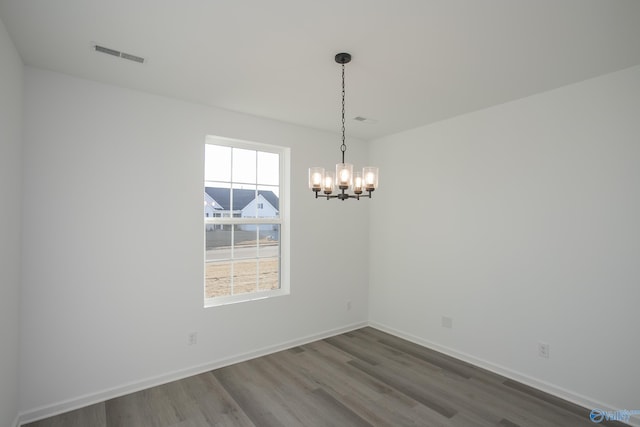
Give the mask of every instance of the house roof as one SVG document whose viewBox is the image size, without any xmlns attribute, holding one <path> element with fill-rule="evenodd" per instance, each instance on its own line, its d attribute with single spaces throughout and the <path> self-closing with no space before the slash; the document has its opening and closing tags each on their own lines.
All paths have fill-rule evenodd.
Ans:
<svg viewBox="0 0 640 427">
<path fill-rule="evenodd" d="M 256 198 L 256 190 L 240 189 L 233 189 L 233 207 L 230 206 L 230 197 L 231 191 L 227 188 L 205 187 L 205 192 L 221 206 L 223 210 L 241 210 Z M 258 195 L 262 195 L 275 209 L 279 209 L 279 199 L 272 191 L 258 190 Z"/>
</svg>

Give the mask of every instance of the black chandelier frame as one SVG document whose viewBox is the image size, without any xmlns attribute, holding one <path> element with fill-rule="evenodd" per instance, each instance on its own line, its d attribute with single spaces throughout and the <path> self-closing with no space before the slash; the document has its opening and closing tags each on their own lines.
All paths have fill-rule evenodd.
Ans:
<svg viewBox="0 0 640 427">
<path fill-rule="evenodd" d="M 345 153 L 347 148 L 345 141 L 345 69 L 345 65 L 351 61 L 351 54 L 342 52 L 335 55 L 335 62 L 342 65 L 342 81 L 341 104 L 342 108 L 341 113 L 341 119 L 342 125 L 341 129 L 342 135 L 342 143 L 340 147 L 343 165 L 345 162 Z M 342 191 L 337 194 L 332 194 L 332 191 L 324 191 L 320 188 L 314 188 L 315 198 L 338 199 L 343 201 L 352 198 L 358 200 L 361 198 L 372 198 L 372 193 L 376 188 L 366 189 L 367 194 L 362 194 L 365 192 L 361 190 L 354 190 L 354 194 L 345 193 L 349 186 L 338 185 L 338 188 Z M 322 190 L 324 194 L 319 194 Z"/>
</svg>

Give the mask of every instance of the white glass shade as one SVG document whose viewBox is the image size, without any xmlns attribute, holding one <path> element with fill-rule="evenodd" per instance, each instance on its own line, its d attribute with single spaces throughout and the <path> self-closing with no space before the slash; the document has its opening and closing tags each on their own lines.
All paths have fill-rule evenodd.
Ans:
<svg viewBox="0 0 640 427">
<path fill-rule="evenodd" d="M 363 169 L 364 189 L 367 191 L 371 191 L 375 190 L 378 186 L 378 181 L 379 173 L 377 167 L 364 167 Z"/>
<path fill-rule="evenodd" d="M 363 192 L 364 182 L 361 171 L 355 171 L 353 175 L 353 192 L 356 194 L 360 194 Z"/>
<path fill-rule="evenodd" d="M 324 176 L 323 185 L 323 192 L 326 194 L 330 194 L 333 192 L 334 182 L 334 174 L 331 172 L 325 172 Z"/>
<path fill-rule="evenodd" d="M 309 168 L 309 188 L 314 191 L 318 191 L 322 190 L 325 173 L 324 168 L 318 167 Z"/>
<path fill-rule="evenodd" d="M 336 185 L 341 189 L 347 189 L 352 186 L 353 168 L 353 164 L 345 163 L 338 163 L 336 166 Z"/>
</svg>

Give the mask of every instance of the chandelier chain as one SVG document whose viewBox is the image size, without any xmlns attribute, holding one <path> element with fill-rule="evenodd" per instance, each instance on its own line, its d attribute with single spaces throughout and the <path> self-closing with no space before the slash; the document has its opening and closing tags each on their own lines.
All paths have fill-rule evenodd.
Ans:
<svg viewBox="0 0 640 427">
<path fill-rule="evenodd" d="M 342 64 L 342 130 L 342 144 L 340 147 L 342 154 L 342 163 L 346 162 L 345 161 L 345 153 L 346 149 L 345 138 L 345 64 Z"/>
</svg>

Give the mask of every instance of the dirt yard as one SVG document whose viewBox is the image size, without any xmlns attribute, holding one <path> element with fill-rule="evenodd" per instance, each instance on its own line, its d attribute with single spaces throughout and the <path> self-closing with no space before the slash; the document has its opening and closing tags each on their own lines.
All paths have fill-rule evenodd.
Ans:
<svg viewBox="0 0 640 427">
<path fill-rule="evenodd" d="M 257 234 L 256 231 L 230 230 L 216 230 L 206 231 L 206 246 L 205 293 L 206 298 L 247 293 L 264 290 L 279 289 L 279 242 L 277 236 L 278 231 L 268 230 Z M 229 260 L 233 258 L 246 258 L 244 259 Z M 231 247 L 233 239 L 233 253 Z M 255 258 L 259 253 L 260 258 Z"/>
<path fill-rule="evenodd" d="M 278 289 L 279 285 L 279 258 L 264 258 L 266 259 L 234 261 L 210 262 L 206 264 L 205 281 L 205 295 L 208 298 L 254 292 L 258 290 L 267 290 Z M 233 266 L 233 290 L 232 287 L 232 264 Z"/>
</svg>

